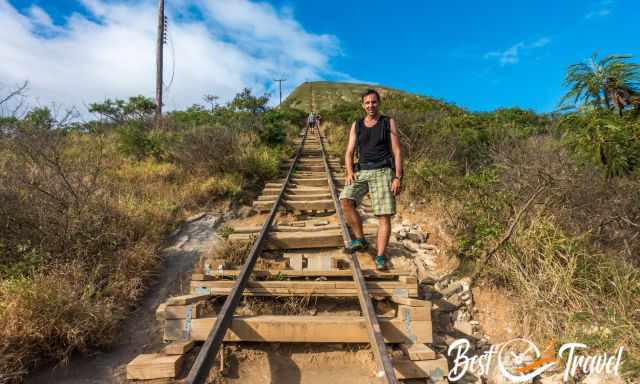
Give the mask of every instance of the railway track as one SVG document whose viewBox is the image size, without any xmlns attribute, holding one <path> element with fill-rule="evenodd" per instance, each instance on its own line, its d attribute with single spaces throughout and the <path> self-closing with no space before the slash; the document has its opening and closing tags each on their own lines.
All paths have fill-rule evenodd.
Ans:
<svg viewBox="0 0 640 384">
<path fill-rule="evenodd" d="M 369 344 L 374 356 L 376 368 L 371 380 L 383 383 L 398 383 L 400 379 L 428 378 L 434 381 L 443 380 L 447 370 L 447 360 L 438 356 L 425 344 L 432 343 L 431 302 L 418 299 L 417 278 L 409 272 L 400 270 L 375 271 L 371 255 L 360 252 L 344 252 L 351 239 L 338 200 L 339 191 L 343 185 L 344 174 L 340 161 L 327 154 L 323 137 L 316 129 L 304 129 L 299 139 L 295 155 L 281 165 L 282 178 L 266 184 L 253 206 L 260 214 L 262 225 L 236 226 L 229 239 L 234 245 L 251 247 L 243 265 L 230 266 L 223 263 L 204 263 L 201 273 L 193 273 L 189 294 L 169 299 L 157 309 L 157 319 L 163 322 L 164 339 L 171 343 L 160 353 L 140 355 L 127 366 L 127 377 L 131 380 L 148 380 L 164 378 L 187 383 L 206 383 L 225 343 L 237 342 L 320 343 L 350 343 Z M 246 295 L 266 300 L 283 297 L 310 297 L 332 299 L 356 300 L 361 316 L 325 315 L 321 316 L 279 315 L 234 316 L 239 305 Z M 383 313 L 372 299 L 390 304 L 393 308 L 392 313 Z M 372 239 L 376 232 L 375 224 L 365 224 L 365 234 Z M 189 368 L 185 362 L 189 353 L 196 358 Z M 363 214 L 367 215 L 369 208 L 365 201 Z"/>
</svg>

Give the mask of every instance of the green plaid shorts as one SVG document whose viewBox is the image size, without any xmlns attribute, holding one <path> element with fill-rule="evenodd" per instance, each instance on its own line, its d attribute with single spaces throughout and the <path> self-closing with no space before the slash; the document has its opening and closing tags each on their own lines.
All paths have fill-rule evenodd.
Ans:
<svg viewBox="0 0 640 384">
<path fill-rule="evenodd" d="M 396 212 L 395 201 L 395 197 L 391 191 L 391 186 L 393 178 L 392 168 L 383 168 L 374 170 L 362 170 L 356 173 L 354 182 L 349 185 L 345 185 L 340 195 L 339 199 L 347 199 L 354 200 L 357 206 L 361 203 L 364 196 L 369 191 L 374 215 L 394 215 Z"/>
</svg>

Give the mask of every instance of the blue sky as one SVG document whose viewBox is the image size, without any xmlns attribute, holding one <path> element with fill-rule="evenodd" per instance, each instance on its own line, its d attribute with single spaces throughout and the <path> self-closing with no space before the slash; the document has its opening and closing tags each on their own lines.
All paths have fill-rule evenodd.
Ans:
<svg viewBox="0 0 640 384">
<path fill-rule="evenodd" d="M 552 111 L 563 91 L 561 85 L 566 67 L 587 58 L 596 50 L 603 54 L 628 53 L 640 57 L 640 44 L 638 40 L 638 16 L 640 12 L 640 1 L 577 1 L 573 0 L 503 1 L 329 1 L 305 1 L 303 6 L 287 1 L 277 1 L 278 6 L 292 6 L 302 23 L 314 32 L 335 34 L 340 40 L 344 56 L 335 57 L 335 68 L 357 78 L 445 99 L 474 110 L 486 110 L 498 107 L 517 106 L 543 111 Z M 508 55 L 513 46 L 517 52 L 516 56 Z"/>
<path fill-rule="evenodd" d="M 167 47 L 168 64 L 165 78 L 173 77 L 174 81 L 167 90 L 169 108 L 180 108 L 200 100 L 204 93 L 213 93 L 227 99 L 245 85 L 259 92 L 276 90 L 270 79 L 283 76 L 290 80 L 284 85 L 287 92 L 304 80 L 338 80 L 373 82 L 450 101 L 474 111 L 515 106 L 546 112 L 553 110 L 563 92 L 561 85 L 566 67 L 589 57 L 592 52 L 632 54 L 640 58 L 635 17 L 640 14 L 640 2 L 628 0 L 565 1 L 449 1 L 283 1 L 259 2 L 244 0 L 167 0 L 173 44 Z M 16 53 L 5 68 L 0 67 L 0 78 L 10 85 L 28 78 L 34 96 L 42 103 L 54 101 L 76 105 L 108 97 L 125 97 L 133 92 L 153 95 L 153 17 L 155 1 L 149 0 L 0 0 L 0 22 L 18 19 L 0 39 L 0 50 Z M 56 80 L 39 74 L 45 72 L 60 74 Z"/>
</svg>

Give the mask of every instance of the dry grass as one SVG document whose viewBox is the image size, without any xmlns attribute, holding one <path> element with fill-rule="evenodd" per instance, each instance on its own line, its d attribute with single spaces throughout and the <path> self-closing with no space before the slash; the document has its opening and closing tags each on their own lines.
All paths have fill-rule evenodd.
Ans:
<svg viewBox="0 0 640 384">
<path fill-rule="evenodd" d="M 39 135 L 20 138 L 19 147 L 7 140 L 0 143 L 0 247 L 0 382 L 18 382 L 27 371 L 45 362 L 65 361 L 73 351 L 109 345 L 117 335 L 119 323 L 142 296 L 158 265 L 157 248 L 176 223 L 188 215 L 192 209 L 205 209 L 217 200 L 241 193 L 245 179 L 237 173 L 215 174 L 202 170 L 186 172 L 179 164 L 151 159 L 136 161 L 124 158 L 118 151 L 114 136 L 97 136 L 73 133 L 48 139 Z M 242 261 L 241 252 L 230 255 L 230 262 Z"/>
<path fill-rule="evenodd" d="M 253 243 L 253 241 L 243 243 L 234 241 L 225 240 L 220 242 L 202 257 L 200 264 L 204 267 L 207 263 L 210 268 L 216 268 L 219 264 L 226 268 L 234 268 L 241 267 L 245 262 Z"/>
<path fill-rule="evenodd" d="M 551 216 L 538 216 L 527 227 L 521 229 L 508 247 L 504 248 L 487 268 L 490 277 L 504 284 L 517 294 L 523 304 L 515 309 L 515 313 L 533 338 L 540 341 L 554 338 L 559 342 L 582 342 L 597 350 L 612 351 L 621 345 L 627 350 L 625 368 L 630 374 L 638 374 L 640 342 L 640 290 L 640 270 L 628 261 L 618 256 L 589 251 L 585 239 L 567 236 Z"/>
<path fill-rule="evenodd" d="M 259 297 L 245 296 L 242 303 L 236 311 L 236 315 L 241 316 L 272 315 L 294 316 L 299 315 L 310 315 L 315 314 L 315 310 L 318 298 L 310 296 L 292 296 L 286 297 L 264 298 Z"/>
<path fill-rule="evenodd" d="M 124 308 L 116 304 L 113 297 L 102 295 L 96 291 L 95 278 L 88 267 L 80 264 L 67 264 L 59 266 L 52 266 L 46 273 L 37 273 L 31 278 L 24 278 L 5 280 L 0 284 L 1 309 L 0 316 L 0 351 L 2 355 L 0 362 L 0 371 L 4 373 L 2 379 L 7 380 L 11 378 L 17 379 L 29 369 L 44 360 L 66 358 L 72 350 L 86 350 L 87 346 L 105 345 L 112 341 L 118 320 L 122 317 Z"/>
<path fill-rule="evenodd" d="M 516 314 L 532 337 L 541 341 L 554 338 L 560 342 L 580 341 L 597 350 L 610 352 L 622 345 L 626 351 L 624 370 L 631 376 L 640 376 L 640 291 L 640 270 L 637 254 L 640 244 L 634 224 L 640 216 L 640 208 L 637 204 L 639 181 L 636 177 L 609 179 L 590 168 L 580 166 L 571 160 L 557 141 L 548 136 L 528 138 L 513 145 L 495 148 L 493 156 L 498 172 L 497 182 L 493 187 L 493 196 L 500 196 L 512 207 L 518 207 L 542 181 L 548 185 L 506 246 L 499 250 L 485 270 L 487 277 L 496 283 L 510 288 L 525 304 L 516 309 Z M 505 223 L 512 219 L 514 208 L 506 209 L 501 218 Z"/>
</svg>

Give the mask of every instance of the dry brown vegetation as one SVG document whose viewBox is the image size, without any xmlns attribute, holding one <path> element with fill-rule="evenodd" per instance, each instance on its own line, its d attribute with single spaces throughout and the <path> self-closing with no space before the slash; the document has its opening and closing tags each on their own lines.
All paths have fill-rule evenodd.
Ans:
<svg viewBox="0 0 640 384">
<path fill-rule="evenodd" d="M 286 144 L 265 144 L 261 137 L 262 115 L 220 107 L 219 111 L 230 124 L 224 127 L 214 120 L 224 118 L 198 109 L 195 113 L 168 118 L 163 132 L 150 131 L 148 120 L 129 121 L 119 124 L 92 123 L 78 126 L 57 121 L 46 108 L 35 110 L 22 119 L 0 119 L 0 298 L 0 382 L 20 381 L 28 371 L 44 362 L 66 361 L 73 352 L 108 346 L 118 335 L 118 326 L 143 295 L 159 264 L 158 248 L 169 233 L 195 210 L 204 210 L 222 199 L 240 199 L 262 182 L 276 174 L 278 162 L 289 150 Z M 290 122 L 272 116 L 270 132 L 291 126 Z"/>
</svg>

